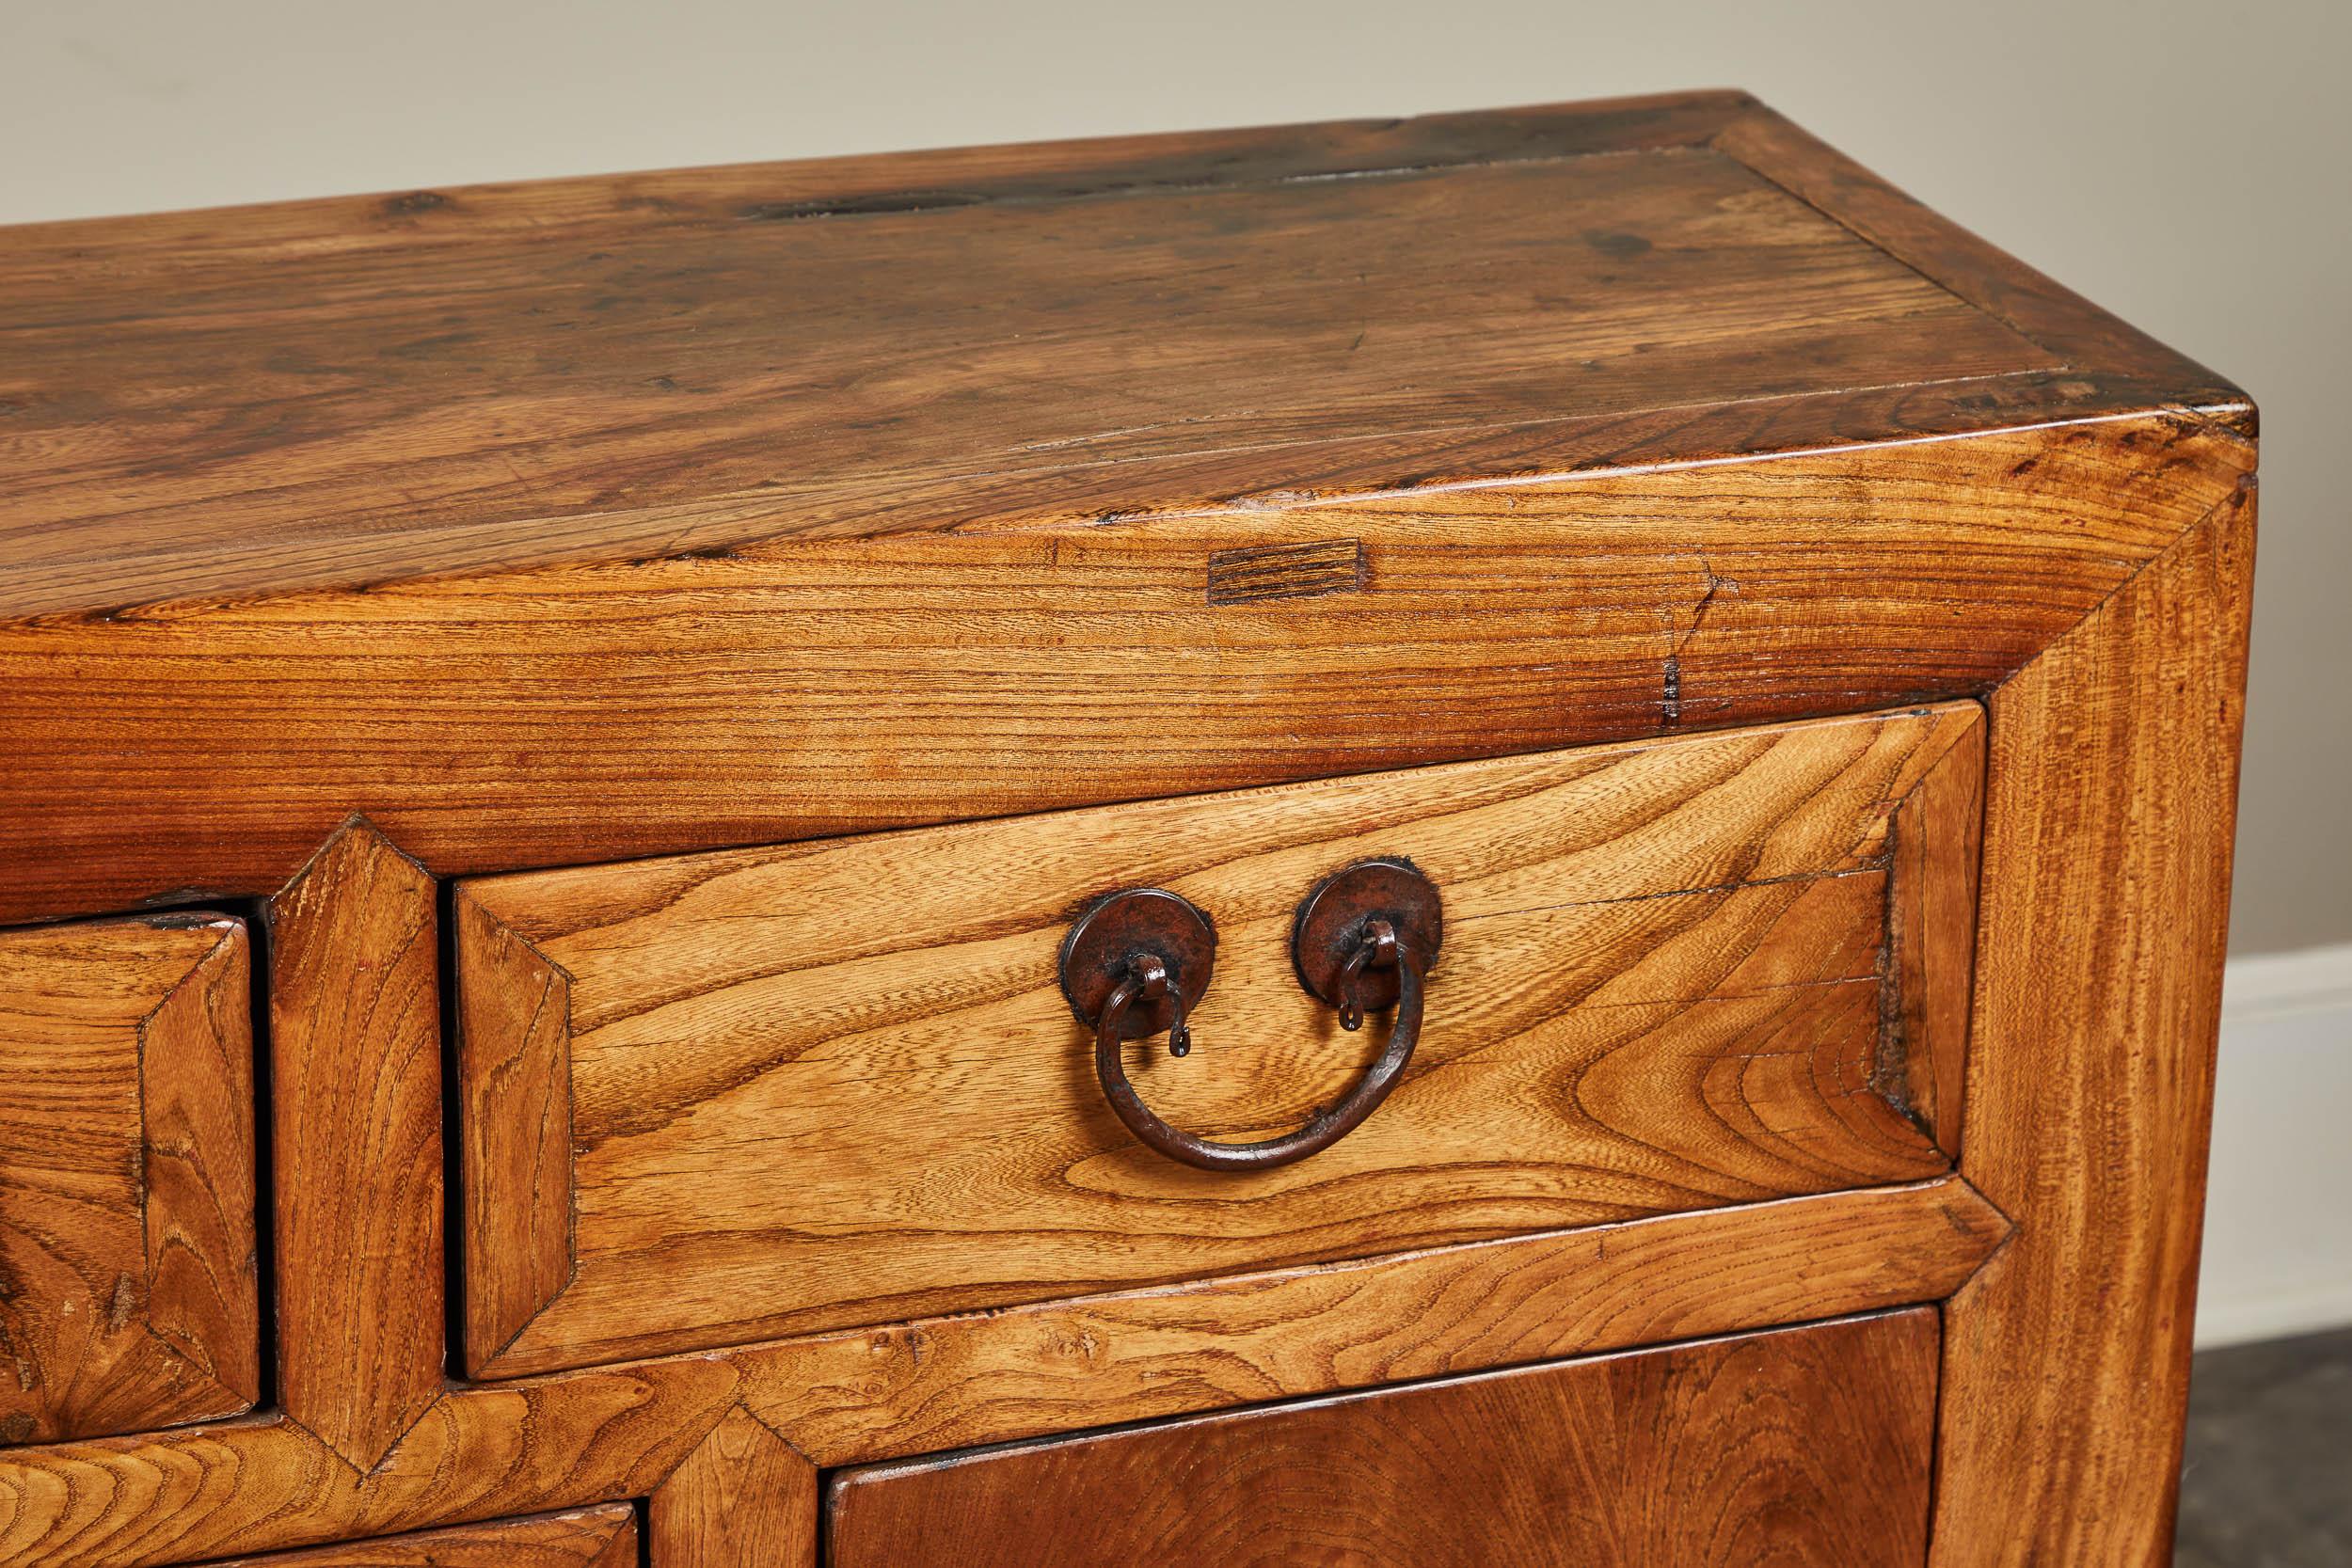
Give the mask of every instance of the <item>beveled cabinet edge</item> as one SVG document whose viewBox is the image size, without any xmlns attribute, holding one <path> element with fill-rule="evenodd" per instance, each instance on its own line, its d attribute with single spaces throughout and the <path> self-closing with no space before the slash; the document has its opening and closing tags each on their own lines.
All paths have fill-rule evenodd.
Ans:
<svg viewBox="0 0 2352 1568">
<path fill-rule="evenodd" d="M 637 1568 L 640 1553 L 636 1513 L 628 1505 L 599 1504 L 531 1515 L 502 1517 L 416 1532 L 376 1536 L 285 1553 L 209 1560 L 189 1568 L 441 1568 L 445 1564 L 477 1565 L 481 1568 Z M 493 1546 L 502 1553 L 494 1560 L 478 1554 Z"/>
<path fill-rule="evenodd" d="M 250 1016 L 252 942 L 244 920 L 222 920 L 220 937 L 139 1023 L 143 1182 L 149 1281 L 149 1332 L 219 1393 L 219 1403 L 202 1416 L 219 1419 L 250 1410 L 262 1397 L 262 1332 L 255 1185 L 258 1155 L 252 1021 Z M 160 1299 L 174 1252 L 184 1252 L 203 1277 L 185 1283 L 212 1304 L 187 1307 L 188 1322 Z M 200 1117 L 226 1122 L 242 1148 L 223 1151 L 191 1135 L 170 1136 L 164 1132 Z M 193 1193 L 158 1193 L 159 1173 L 185 1169 L 203 1195 L 192 1224 L 187 1216 Z"/>
<path fill-rule="evenodd" d="M 444 1087 L 457 1097 L 464 1237 L 464 1363 L 471 1376 L 495 1375 L 502 1354 L 571 1282 L 576 1271 L 576 1224 L 572 1177 L 571 976 L 485 904 L 469 883 L 458 882 L 453 891 L 457 1081 Z"/>
<path fill-rule="evenodd" d="M 1963 1124 L 1965 1064 L 1972 1003 L 1970 987 L 1980 882 L 1982 808 L 1989 725 L 1979 716 L 1910 791 L 1892 816 L 1882 1022 L 1880 1093 L 1927 1132 L 1947 1156 L 1957 1161 Z"/>
</svg>

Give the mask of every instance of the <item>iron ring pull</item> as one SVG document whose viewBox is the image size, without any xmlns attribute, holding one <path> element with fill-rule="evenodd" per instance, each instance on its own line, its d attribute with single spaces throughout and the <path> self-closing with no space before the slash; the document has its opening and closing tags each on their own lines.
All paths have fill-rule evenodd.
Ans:
<svg viewBox="0 0 2352 1568">
<path fill-rule="evenodd" d="M 1362 1022 L 1359 987 L 1366 974 L 1392 968 L 1396 981 L 1396 1014 L 1386 1047 L 1347 1093 L 1290 1133 L 1255 1143 L 1213 1143 L 1177 1129 L 1145 1105 L 1129 1082 L 1121 1059 L 1122 1028 L 1130 1006 L 1172 999 L 1176 1013 L 1169 1031 L 1171 1054 L 1182 1056 L 1190 1049 L 1182 994 L 1170 990 L 1167 966 L 1148 951 L 1130 956 L 1126 973 L 1105 999 L 1095 1025 L 1095 1061 L 1101 1087 L 1113 1111 L 1139 1141 L 1166 1157 L 1198 1168 L 1220 1171 L 1265 1170 L 1295 1163 L 1331 1146 L 1361 1123 L 1382 1103 L 1403 1076 L 1417 1045 L 1422 1023 L 1426 960 L 1400 939 L 1391 921 L 1375 917 L 1366 921 L 1342 972 L 1340 1010 L 1342 1026 L 1352 1031 Z"/>
</svg>

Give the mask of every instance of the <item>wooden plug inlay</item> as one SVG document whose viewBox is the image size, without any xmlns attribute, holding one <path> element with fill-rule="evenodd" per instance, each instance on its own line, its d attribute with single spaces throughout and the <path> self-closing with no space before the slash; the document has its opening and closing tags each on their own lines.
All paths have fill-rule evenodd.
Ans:
<svg viewBox="0 0 2352 1568">
<path fill-rule="evenodd" d="M 1241 547 L 1218 551 L 1209 556 L 1206 601 L 1212 605 L 1238 605 L 1275 599 L 1301 598 L 1360 591 L 1366 585 L 1366 551 L 1361 540 L 1342 539 L 1288 545 Z"/>
</svg>

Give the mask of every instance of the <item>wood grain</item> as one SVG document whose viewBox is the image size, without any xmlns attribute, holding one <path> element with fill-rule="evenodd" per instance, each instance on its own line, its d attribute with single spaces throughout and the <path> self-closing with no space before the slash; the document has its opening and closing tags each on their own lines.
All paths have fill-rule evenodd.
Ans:
<svg viewBox="0 0 2352 1568">
<path fill-rule="evenodd" d="M 608 1505 L 535 1518 L 507 1520 L 253 1558 L 218 1560 L 203 1568 L 636 1568 L 639 1544 L 634 1512 L 626 1505 Z"/>
<path fill-rule="evenodd" d="M 569 978 L 492 916 L 462 889 L 453 903 L 456 927 L 458 1054 L 465 1260 L 465 1347 L 469 1367 L 477 1372 L 505 1352 L 528 1323 L 572 1282 L 574 1259 L 573 1120 Z"/>
<path fill-rule="evenodd" d="M 1964 1184 L 1948 1178 L 1912 1186 L 1835 1194 L 1325 1265 L 809 1338 L 742 1355 L 747 1404 L 819 1465 L 831 1466 L 1762 1327 L 1942 1299 L 2004 1243 L 2010 1224 Z"/>
<path fill-rule="evenodd" d="M 1941 1300 L 2003 1243 L 2008 1223 L 1956 1178 L 1923 1184 L 1816 1196 L 975 1315 L 444 1392 L 377 1468 L 362 1475 L 303 1428 L 281 1418 L 194 1428 L 147 1437 L 0 1451 L 0 1563 L 11 1568 L 134 1568 L 651 1495 L 739 1402 L 818 1465 L 850 1464 L 1108 1422 L 1163 1417 Z"/>
<path fill-rule="evenodd" d="M 431 1403 L 444 1378 L 443 1213 L 436 895 L 432 879 L 362 821 L 340 830 L 271 903 L 271 1000 L 279 1367 L 284 1410 L 356 1467 L 369 1470 Z"/>
<path fill-rule="evenodd" d="M 1107 523 L 1054 513 L 977 532 L 792 542 L 768 552 L 381 587 L 370 593 L 183 606 L 0 626 L 0 736 L 19 759 L 0 779 L 0 851 L 19 872 L 0 893 L 0 920 L 110 907 L 189 887 L 270 893 L 354 810 L 439 875 L 601 860 L 1062 808 L 1869 708 L 1988 690 L 2095 606 L 2226 494 L 2252 460 L 2245 442 L 2187 418 L 2040 428 L 1957 441 L 1209 511 Z M 1236 546 L 1356 537 L 1367 551 L 1365 592 L 1212 607 L 1203 594 L 1209 557 Z"/>
<path fill-rule="evenodd" d="M 255 1268 L 254 1111 L 248 946 L 244 923 L 220 915 L 176 915 L 0 933 L 0 1444 L 95 1436 L 238 1414 L 259 1398 L 259 1289 Z"/>
<path fill-rule="evenodd" d="M 1033 1568 L 1111 1568 L 1143 1561 L 1176 1568 L 1275 1568 L 1311 1562 L 1362 1568 L 1547 1568 L 1587 1561 L 1620 1568 L 1743 1568 L 1777 1562 L 1912 1568 L 1925 1554 L 1938 1326 L 1931 1308 L 1539 1368 L 840 1474 L 828 1484 L 826 1560 L 837 1568 L 974 1568 L 1017 1560 Z"/>
<path fill-rule="evenodd" d="M 418 192 L 342 198 L 53 223 L 4 230 L 32 249 L 167 277 L 181 264 L 239 258 L 260 261 L 343 244 L 425 248 L 474 245 L 485 231 L 596 233 L 615 225 L 659 230 L 687 219 L 737 219 L 748 204 L 790 207 L 773 217 L 850 216 L 870 206 L 885 211 L 951 207 L 954 199 L 918 203 L 898 199 L 928 189 L 936 196 L 1011 200 L 1152 193 L 1163 186 L 1278 182 L 1510 159 L 1690 146 L 1713 135 L 1754 99 L 1721 89 L 1425 116 L 977 146 L 474 186 L 465 206 Z M 680 173 L 699 182 L 707 208 L 681 211 Z"/>
<path fill-rule="evenodd" d="M 818 1528 L 818 1475 L 814 1465 L 782 1438 L 740 1407 L 732 1410 L 653 1495 L 647 1506 L 652 1560 L 660 1568 L 816 1568 Z"/>
<path fill-rule="evenodd" d="M 161 261 L 137 255 L 126 224 L 94 237 L 116 264 L 90 264 L 88 225 L 0 236 L 0 285 L 11 302 L 0 383 L 23 460 L 10 466 L 0 608 L 16 614 L 117 608 L 171 586 L 202 594 L 351 584 L 418 569 L 418 530 L 482 538 L 519 563 L 549 559 L 521 526 L 586 515 L 607 557 L 678 547 L 646 524 L 681 504 L 758 500 L 769 521 L 699 541 L 707 548 L 791 531 L 802 494 L 1218 451 L 1241 490 L 1284 482 L 1296 459 L 1231 455 L 1375 432 L 1607 417 L 1655 406 L 2051 372 L 2064 362 L 1724 154 L 1697 146 L 1554 150 L 1540 113 L 1495 119 L 1450 157 L 1328 180 L 1224 167 L 1146 192 L 1007 187 L 1001 172 L 976 189 L 841 198 L 783 192 L 829 182 L 823 170 L 771 169 L 774 196 L 740 195 L 745 171 L 568 183 L 547 193 L 419 192 L 374 207 L 216 218 L 289 237 Z M 536 201 L 597 219 L 536 227 L 514 220 Z"/>
<path fill-rule="evenodd" d="M 739 1374 L 724 1362 L 706 1359 L 653 1363 L 624 1370 L 576 1374 L 561 1382 L 492 1390 L 454 1389 L 437 1400 L 377 1467 L 364 1474 L 299 1424 L 281 1416 L 96 1444 L 19 1450 L 0 1457 L 0 1561 L 11 1568 L 138 1568 L 402 1532 L 649 1495 L 734 1403 Z"/>
<path fill-rule="evenodd" d="M 1910 714 L 1723 734 L 807 846 L 466 882 L 458 893 L 470 1369 L 499 1375 L 1134 1285 L 1939 1174 L 1947 1158 L 1879 1093 L 1883 1007 L 1949 1018 L 1957 1004 L 1892 1001 L 1885 947 L 1890 816 L 1960 750 L 1973 762 L 1979 710 L 1963 704 Z M 1117 886 L 1166 885 L 1207 910 L 1220 931 L 1216 980 L 1193 1015 L 1200 1050 L 1181 1064 L 1138 1045 L 1136 1079 L 1160 1114 L 1205 1136 L 1263 1135 L 1305 1119 L 1382 1047 L 1379 1027 L 1351 1037 L 1295 982 L 1288 945 L 1295 905 L 1329 869 L 1373 854 L 1406 856 L 1443 888 L 1448 932 L 1414 1069 L 1373 1121 L 1306 1164 L 1247 1176 L 1179 1168 L 1135 1142 L 1104 1105 L 1056 973 L 1071 912 Z M 1940 863 L 1974 842 L 1921 843 L 1916 881 L 1965 883 Z M 1916 978 L 1964 986 L 1965 969 Z"/>
<path fill-rule="evenodd" d="M 2247 396 L 2220 377 L 1925 207 L 1795 124 L 1757 104 L 1731 116 L 1708 145 L 1741 163 L 2066 361 L 2069 374 L 2092 374 L 2106 396 L 2148 406 L 2178 407 L 2252 436 L 2256 411 Z"/>
<path fill-rule="evenodd" d="M 2186 1390 L 2229 885 L 2253 545 L 2251 490 L 2204 525 L 1994 696 L 1964 1172 L 2022 1226 L 2017 1243 L 1948 1307 L 1935 1568 L 2071 1561 L 2150 1568 L 2169 1561 Z"/>
<path fill-rule="evenodd" d="M 1740 94 L 1717 93 L 1499 112 L 496 185 L 0 230 L 0 286 L 13 302 L 0 413 L 22 438 L 0 603 L 15 613 L 104 610 L 160 597 L 350 584 L 425 572 L 735 546 L 813 525 L 809 500 L 847 489 L 878 496 L 1006 477 L 1117 509 L 1322 485 L 1363 490 L 1430 479 L 1429 458 L 1490 430 L 1534 449 L 1502 471 L 1565 469 L 1886 439 L 2158 406 L 2243 405 L 2232 390 L 1884 187 Z M 1168 489 L 1105 473 L 1166 455 L 1182 477 Z M 1470 454 L 1447 478 L 1498 470 Z"/>
</svg>

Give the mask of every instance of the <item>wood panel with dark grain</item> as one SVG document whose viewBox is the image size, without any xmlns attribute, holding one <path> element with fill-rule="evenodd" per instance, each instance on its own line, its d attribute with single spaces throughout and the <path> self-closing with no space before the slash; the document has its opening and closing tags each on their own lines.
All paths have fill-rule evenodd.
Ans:
<svg viewBox="0 0 2352 1568">
<path fill-rule="evenodd" d="M 1549 1568 L 1585 1561 L 1618 1568 L 1747 1568 L 1784 1561 L 1856 1568 L 1917 1568 L 1926 1547 L 1938 1322 L 1931 1308 L 1456 1380 L 841 1473 L 827 1487 L 826 1561 L 837 1568 L 978 1568 L 1016 1560 L 1035 1568 L 1282 1568 L 1309 1562 L 1368 1568 Z"/>
<path fill-rule="evenodd" d="M 248 942 L 243 921 L 191 913 L 0 933 L 0 1444 L 96 1436 L 239 1414 L 260 1397 L 259 1284 L 256 1272 L 255 1124 Z"/>
</svg>

